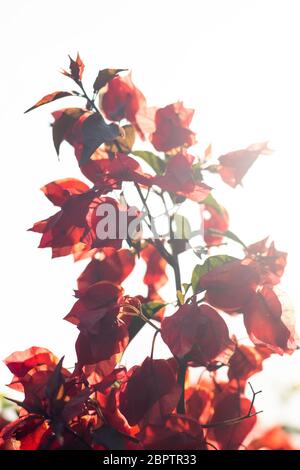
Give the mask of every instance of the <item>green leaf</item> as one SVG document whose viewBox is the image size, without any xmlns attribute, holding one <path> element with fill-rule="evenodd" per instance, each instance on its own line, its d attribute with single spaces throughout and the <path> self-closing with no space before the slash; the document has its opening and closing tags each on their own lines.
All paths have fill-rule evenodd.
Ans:
<svg viewBox="0 0 300 470">
<path fill-rule="evenodd" d="M 142 305 L 142 313 L 148 317 L 150 318 L 154 316 L 161 308 L 165 307 L 166 304 L 156 301 L 150 301 L 150 302 L 143 304 Z"/>
<path fill-rule="evenodd" d="M 215 255 L 217 256 L 212 256 L 206 259 L 202 265 L 196 265 L 193 271 L 191 281 L 194 294 L 201 292 L 199 285 L 200 280 L 203 275 L 220 266 L 224 265 L 225 263 L 232 262 L 238 259 L 228 255 Z"/>
<path fill-rule="evenodd" d="M 214 229 L 209 229 L 209 232 L 213 234 L 218 235 L 223 237 L 228 238 L 238 243 L 244 247 L 245 248 L 247 248 L 247 246 L 232 232 L 228 230 L 224 232 L 219 231 Z"/>
<path fill-rule="evenodd" d="M 102 88 L 110 81 L 119 74 L 119 72 L 125 71 L 129 69 L 114 69 L 106 68 L 108 69 L 104 69 L 100 70 L 96 78 L 93 86 L 95 95 L 101 88 Z"/>
<path fill-rule="evenodd" d="M 200 203 L 203 204 L 204 204 L 214 208 L 219 214 L 223 214 L 223 212 L 222 208 L 216 200 L 211 193 Z"/>
<path fill-rule="evenodd" d="M 191 283 L 183 283 L 182 286 L 184 290 L 184 294 L 186 294 L 191 286 Z"/>
<path fill-rule="evenodd" d="M 142 159 L 154 170 L 157 175 L 161 175 L 164 173 L 166 164 L 165 163 L 160 157 L 151 152 L 147 151 L 133 151 L 132 154 Z"/>
</svg>

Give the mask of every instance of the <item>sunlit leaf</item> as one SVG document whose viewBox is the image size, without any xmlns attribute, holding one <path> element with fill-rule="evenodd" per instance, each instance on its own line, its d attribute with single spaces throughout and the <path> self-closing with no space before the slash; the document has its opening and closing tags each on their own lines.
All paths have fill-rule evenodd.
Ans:
<svg viewBox="0 0 300 470">
<path fill-rule="evenodd" d="M 192 278 L 191 282 L 194 293 L 200 292 L 204 289 L 199 288 L 199 282 L 202 276 L 206 274 L 215 268 L 221 266 L 226 263 L 237 260 L 233 257 L 228 255 L 216 255 L 208 258 L 205 261 L 202 265 L 196 265 L 194 269 L 192 274 Z"/>
<path fill-rule="evenodd" d="M 132 152 L 133 155 L 143 159 L 155 172 L 158 175 L 163 175 L 163 174 L 165 170 L 165 163 L 160 157 L 149 151 L 136 151 Z"/>
<path fill-rule="evenodd" d="M 74 96 L 78 95 L 77 93 L 73 92 L 62 91 L 59 91 L 46 95 L 42 98 L 35 104 L 24 112 L 24 113 L 28 113 L 28 112 L 45 104 L 47 104 L 56 100 L 62 98 L 69 96 Z"/>
</svg>

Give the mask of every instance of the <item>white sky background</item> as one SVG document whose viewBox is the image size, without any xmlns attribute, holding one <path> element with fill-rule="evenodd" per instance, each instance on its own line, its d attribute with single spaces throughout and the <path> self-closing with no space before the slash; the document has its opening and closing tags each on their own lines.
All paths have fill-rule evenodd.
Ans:
<svg viewBox="0 0 300 470">
<path fill-rule="evenodd" d="M 300 71 L 299 60 L 300 38 L 300 5 L 298 0 L 235 0 L 91 1 L 65 1 L 12 0 L 0 4 L 0 21 L 2 112 L 0 116 L 2 176 L 1 181 L 1 301 L 0 358 L 33 345 L 48 347 L 59 356 L 66 354 L 72 366 L 73 347 L 77 332 L 73 326 L 61 320 L 73 305 L 72 288 L 85 263 L 74 264 L 71 257 L 51 260 L 50 250 L 37 250 L 39 236 L 25 231 L 35 221 L 49 216 L 54 210 L 39 190 L 42 185 L 55 179 L 66 177 L 81 177 L 71 150 L 66 144 L 62 146 L 61 162 L 57 161 L 49 127 L 50 111 L 74 104 L 69 98 L 24 115 L 23 111 L 47 93 L 73 88 L 71 81 L 59 74 L 59 69 L 68 66 L 67 54 L 74 56 L 78 49 L 86 65 L 85 79 L 91 86 L 99 68 L 116 67 L 133 69 L 133 81 L 143 91 L 150 105 L 164 106 L 179 99 L 197 111 L 192 128 L 197 133 L 201 150 L 212 142 L 214 156 L 261 141 L 270 140 L 270 147 L 276 150 L 274 155 L 260 157 L 244 180 L 244 188 L 232 189 L 218 182 L 216 195 L 228 207 L 231 218 L 231 227 L 247 244 L 271 234 L 279 248 L 289 252 L 289 264 L 283 283 L 295 306 L 300 306 L 299 275 L 299 157 Z M 266 364 L 266 379 L 256 378 L 253 384 L 265 388 L 261 402 L 266 422 L 282 420 L 286 423 L 300 425 L 296 403 L 283 404 L 279 391 L 300 382 L 300 357 L 297 353 L 290 359 L 277 358 Z M 7 383 L 9 376 L 2 365 L 0 383 Z"/>
</svg>

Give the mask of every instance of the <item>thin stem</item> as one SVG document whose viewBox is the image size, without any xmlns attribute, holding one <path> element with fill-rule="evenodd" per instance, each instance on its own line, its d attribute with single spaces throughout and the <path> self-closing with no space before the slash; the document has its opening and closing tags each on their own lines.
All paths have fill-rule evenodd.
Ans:
<svg viewBox="0 0 300 470">
<path fill-rule="evenodd" d="M 85 90 L 83 85 L 81 81 L 77 81 L 78 85 L 82 91 L 84 96 L 84 97 L 90 105 L 98 114 L 102 116 L 99 110 L 96 105 L 95 106 L 94 100 L 90 99 Z"/>
<path fill-rule="evenodd" d="M 187 365 L 185 361 L 181 360 L 179 363 L 179 367 L 177 383 L 181 386 L 181 394 L 177 407 L 177 413 L 181 414 L 185 414 L 185 379 L 187 367 Z"/>
<path fill-rule="evenodd" d="M 163 258 L 172 266 L 173 266 L 173 258 L 171 254 L 167 251 L 160 239 L 156 239 L 152 240 L 154 241 L 150 240 L 148 241 L 153 244 L 157 249 Z M 142 202 L 147 212 L 148 218 L 150 223 L 146 222 L 149 229 L 152 233 L 152 216 L 146 200 L 139 185 L 135 182 L 135 186 Z"/>
<path fill-rule="evenodd" d="M 178 254 L 176 250 L 176 245 L 173 243 L 171 243 L 173 255 L 173 262 L 172 266 L 174 271 L 175 280 L 176 288 L 177 291 L 181 291 L 181 278 L 179 262 L 178 258 Z M 169 226 L 170 234 L 171 241 L 175 242 L 174 235 L 172 224 L 173 220 L 173 216 L 170 217 L 170 222 Z"/>
<path fill-rule="evenodd" d="M 151 356 L 150 354 L 151 359 L 153 359 L 154 351 L 155 343 L 157 336 L 160 331 L 157 330 L 154 334 L 153 337 L 151 351 Z"/>
</svg>

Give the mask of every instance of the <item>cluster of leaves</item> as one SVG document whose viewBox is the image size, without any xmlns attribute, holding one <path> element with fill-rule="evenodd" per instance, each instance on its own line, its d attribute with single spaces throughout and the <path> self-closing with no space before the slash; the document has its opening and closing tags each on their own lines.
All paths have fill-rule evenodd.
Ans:
<svg viewBox="0 0 300 470">
<path fill-rule="evenodd" d="M 92 97 L 88 96 L 82 82 L 84 65 L 78 54 L 76 60 L 70 59 L 70 69 L 62 72 L 76 83 L 78 91 L 57 91 L 42 98 L 29 111 L 61 98 L 72 96 L 85 101 L 83 108 L 64 108 L 54 112 L 52 127 L 54 145 L 58 154 L 63 140 L 72 146 L 81 172 L 91 185 L 71 177 L 51 182 L 42 188 L 43 193 L 60 210 L 47 219 L 35 223 L 31 230 L 41 234 L 40 248 L 51 247 L 53 258 L 72 254 L 75 260 L 87 258 L 89 262 L 77 281 L 76 302 L 65 318 L 79 329 L 76 345 L 77 362 L 72 371 L 63 367 L 63 361 L 45 348 L 35 347 L 11 355 L 4 361 L 13 375 L 10 387 L 24 393 L 24 401 L 16 402 L 20 409 L 18 420 L 3 425 L 0 436 L 1 449 L 222 449 L 239 449 L 256 423 L 255 396 L 250 401 L 245 395 L 248 378 L 262 369 L 264 360 L 273 354 L 290 354 L 296 349 L 292 319 L 275 291 L 286 266 L 286 253 L 280 252 L 266 239 L 248 246 L 243 245 L 244 253 L 240 259 L 221 254 L 210 256 L 209 248 L 221 246 L 225 237 L 241 242 L 229 229 L 229 214 L 212 196 L 211 189 L 204 181 L 205 172 L 217 173 L 226 184 L 237 186 L 258 156 L 270 152 L 266 142 L 220 156 L 216 164 L 208 164 L 210 147 L 203 158 L 192 156 L 188 149 L 196 143 L 196 135 L 190 128 L 194 111 L 179 102 L 160 108 L 149 107 L 143 94 L 133 84 L 130 73 L 122 69 L 105 69 L 100 71 L 94 83 Z M 131 216 L 140 210 L 127 205 L 123 191 L 125 182 L 130 182 L 146 209 L 151 198 L 175 205 L 189 199 L 199 207 L 199 226 L 205 213 L 201 256 L 205 256 L 204 262 L 195 265 L 190 283 L 181 283 L 179 255 L 187 247 L 186 240 L 175 240 L 171 226 L 171 238 L 125 239 L 121 238 L 101 239 L 96 235 L 100 205 L 110 203 L 119 214 Z M 144 361 L 128 370 L 120 365 L 125 349 L 145 323 L 151 324 L 154 333 L 151 353 Z M 147 265 L 142 283 L 147 286 L 147 296 L 129 297 L 121 284 L 132 272 L 139 256 Z M 248 444 L 250 448 L 290 448 L 291 444 L 281 430 L 276 429 Z M 168 282 L 167 264 L 174 270 L 176 286 L 174 309 L 166 314 L 166 304 L 158 290 Z M 230 335 L 225 315 L 242 316 L 249 338 L 242 342 Z M 170 359 L 154 359 L 155 340 L 158 334 L 170 349 Z M 148 141 L 150 150 L 132 150 L 136 139 Z M 199 366 L 201 373 L 197 383 L 189 378 L 189 369 Z"/>
</svg>

